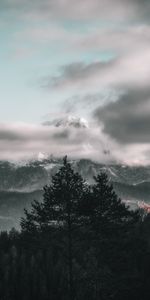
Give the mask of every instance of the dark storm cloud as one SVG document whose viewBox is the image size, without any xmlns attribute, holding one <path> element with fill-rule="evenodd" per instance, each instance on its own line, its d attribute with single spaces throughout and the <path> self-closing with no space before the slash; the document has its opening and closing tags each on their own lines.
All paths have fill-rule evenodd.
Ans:
<svg viewBox="0 0 150 300">
<path fill-rule="evenodd" d="M 140 144 L 150 143 L 150 89 L 145 90 L 141 90 L 137 89 L 138 90 L 131 90 L 120 98 L 121 99 L 113 103 L 110 103 L 101 108 L 96 108 L 94 115 L 99 122 L 103 125 L 103 131 L 110 136 L 118 141 L 122 143 L 142 143 Z"/>
</svg>

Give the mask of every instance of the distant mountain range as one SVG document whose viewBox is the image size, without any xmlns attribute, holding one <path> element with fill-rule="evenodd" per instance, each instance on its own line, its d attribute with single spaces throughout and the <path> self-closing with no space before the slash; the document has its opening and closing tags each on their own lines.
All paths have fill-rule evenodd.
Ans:
<svg viewBox="0 0 150 300">
<path fill-rule="evenodd" d="M 62 164 L 62 159 L 57 159 L 53 157 L 45 158 L 41 154 L 40 159 L 17 163 L 17 164 L 5 161 L 0 161 L 0 230 L 8 230 L 12 227 L 19 228 L 20 219 L 23 214 L 24 207 L 29 208 L 33 199 L 42 200 L 43 186 L 51 182 L 52 175 L 57 172 Z M 106 172 L 116 191 L 120 197 L 134 208 L 136 208 L 140 202 L 150 203 L 150 166 L 145 167 L 139 166 L 134 167 L 123 165 L 107 165 L 96 163 L 90 160 L 80 159 L 82 160 L 71 160 L 72 167 L 82 175 L 88 183 L 93 183 L 93 176 L 97 175 L 100 172 Z"/>
</svg>

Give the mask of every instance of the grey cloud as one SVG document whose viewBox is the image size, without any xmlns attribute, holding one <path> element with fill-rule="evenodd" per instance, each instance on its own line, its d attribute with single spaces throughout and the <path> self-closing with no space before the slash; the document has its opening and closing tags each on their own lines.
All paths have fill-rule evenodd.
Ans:
<svg viewBox="0 0 150 300">
<path fill-rule="evenodd" d="M 67 154 L 73 158 L 87 158 L 104 163 L 116 162 L 114 161 L 131 164 L 146 164 L 150 163 L 149 152 L 150 154 L 150 143 L 144 146 L 140 144 L 121 145 L 115 141 L 107 134 L 102 131 L 101 125 L 84 129 L 71 128 L 67 129 L 68 134 L 64 128 L 54 128 L 53 126 L 49 126 L 20 124 L 10 124 L 6 125 L 0 124 L 0 132 L 4 132 L 4 127 L 7 127 L 7 130 L 11 132 L 13 137 L 16 135 L 16 140 L 8 136 L 6 140 L 0 138 L 0 160 L 14 160 L 32 158 L 38 157 L 38 153 L 43 152 L 49 154 L 53 154 L 57 157 L 61 157 Z"/>
<path fill-rule="evenodd" d="M 62 67 L 61 73 L 59 76 L 53 77 L 50 80 L 50 84 L 47 85 L 49 86 L 55 87 L 60 86 L 68 82 L 68 81 L 73 82 L 75 82 L 81 79 L 83 80 L 83 79 L 88 77 L 92 74 L 96 72 L 99 68 L 104 66 L 106 64 L 102 63 L 93 63 L 86 65 L 82 62 L 78 62 L 80 63 L 74 63 Z"/>
<path fill-rule="evenodd" d="M 14 9 L 24 12 L 26 11 L 32 14 L 38 14 L 46 16 L 50 16 L 53 18 L 64 18 L 75 19 L 77 20 L 82 19 L 109 18 L 113 18 L 121 20 L 126 17 L 133 17 L 143 19 L 149 16 L 150 5 L 149 1 L 143 0 L 144 1 L 132 0 L 87 0 L 86 2 L 82 0 L 75 0 L 77 1 L 69 0 L 64 1 L 58 0 L 36 0 L 38 1 L 32 0 L 1 0 L 0 7 L 1 10 L 5 10 Z"/>
<path fill-rule="evenodd" d="M 60 71 L 60 75 L 52 77 L 43 79 L 45 82 L 43 85 L 43 87 L 52 88 L 59 88 L 64 87 L 66 86 L 80 83 L 80 81 L 83 81 L 98 73 L 99 71 L 103 71 L 106 69 L 111 67 L 114 63 L 114 61 L 110 61 L 108 62 L 95 62 L 90 64 L 86 64 L 82 62 L 73 63 L 65 66 L 61 67 Z"/>
<path fill-rule="evenodd" d="M 130 23 L 125 26 L 110 27 L 102 28 L 94 28 L 94 30 L 91 29 L 87 34 L 83 36 L 79 36 L 73 43 L 72 41 L 73 47 L 75 47 L 80 51 L 85 51 L 86 49 L 93 50 L 91 49 L 102 51 L 114 51 L 119 54 L 121 53 L 125 53 L 133 51 L 137 51 L 137 49 L 147 47 L 149 47 L 150 43 L 150 28 L 149 24 L 135 24 L 129 25 Z"/>
<path fill-rule="evenodd" d="M 103 125 L 103 131 L 107 134 L 121 143 L 128 144 L 132 144 L 136 143 L 141 144 L 150 143 L 150 89 L 145 90 L 141 90 L 137 89 L 138 90 L 129 90 L 129 92 L 124 95 L 117 101 L 113 103 L 110 103 L 101 108 L 96 109 L 94 115 L 99 122 Z"/>
<path fill-rule="evenodd" d="M 54 139 L 58 139 L 61 143 L 62 140 L 66 140 L 69 139 L 70 134 L 69 131 L 70 130 L 64 130 L 62 131 L 57 133 L 57 131 L 53 136 Z"/>
<path fill-rule="evenodd" d="M 150 70 L 149 66 L 150 64 L 150 54 L 149 47 L 144 47 L 131 52 L 109 61 L 105 62 L 94 62 L 90 64 L 78 63 L 74 63 L 61 68 L 60 71 L 60 75 L 53 77 L 47 77 L 43 86 L 47 88 L 54 89 L 54 91 L 58 91 L 60 89 L 78 89 L 78 92 L 83 94 L 85 89 L 87 93 L 95 93 L 102 88 L 116 88 L 122 89 L 141 88 L 149 86 Z"/>
<path fill-rule="evenodd" d="M 104 135 L 100 136 L 100 132 L 99 128 L 77 128 L 71 127 L 69 128 L 49 126 L 38 125 L 16 124 L 0 124 L 0 159 L 11 159 L 11 160 L 27 158 L 31 158 L 35 155 L 38 155 L 39 152 L 43 152 L 54 155 L 60 157 L 68 153 L 71 157 L 78 158 L 93 158 L 99 160 L 104 160 L 106 155 L 104 152 L 106 143 Z M 110 160 L 112 157 L 110 154 Z"/>
<path fill-rule="evenodd" d="M 11 130 L 2 130 L 4 129 L 0 130 L 0 140 L 3 141 L 8 141 L 6 140 L 11 141 L 16 141 L 23 140 L 23 138 L 20 134 L 16 133 Z"/>
<path fill-rule="evenodd" d="M 98 107 L 100 107 L 107 103 L 112 102 L 113 102 L 119 99 L 119 95 L 120 93 L 114 89 L 110 89 L 106 88 L 108 89 L 103 89 L 97 93 L 91 93 L 83 95 L 77 95 L 67 99 L 63 102 L 61 109 L 62 112 L 62 110 L 66 113 L 64 114 L 80 113 L 81 115 L 81 111 L 84 115 L 85 110 L 87 114 L 91 114 L 91 110 L 92 111 Z"/>
<path fill-rule="evenodd" d="M 93 105 L 99 104 L 101 98 L 101 94 L 99 93 L 95 94 L 88 94 L 84 96 L 79 96 L 77 95 L 67 99 L 63 102 L 61 109 L 65 111 L 66 114 L 71 113 L 77 113 L 79 109 L 81 113 L 81 111 L 86 109 L 86 111 L 92 107 L 93 110 Z"/>
</svg>

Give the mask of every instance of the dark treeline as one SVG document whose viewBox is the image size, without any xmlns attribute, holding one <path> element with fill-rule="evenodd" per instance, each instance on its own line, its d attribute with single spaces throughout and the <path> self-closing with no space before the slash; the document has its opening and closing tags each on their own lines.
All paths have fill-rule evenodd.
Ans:
<svg viewBox="0 0 150 300">
<path fill-rule="evenodd" d="M 102 173 L 95 177 L 95 185 L 89 186 L 79 174 L 74 172 L 66 158 L 64 158 L 63 166 L 60 169 L 53 177 L 50 186 L 44 186 L 43 202 L 33 202 L 31 211 L 25 211 L 25 216 L 21 221 L 21 233 L 13 230 L 9 233 L 5 232 L 1 232 L 0 237 L 0 300 L 112 300 L 147 300 L 150 295 L 150 219 L 149 215 L 143 217 L 139 211 L 131 211 L 121 201 L 117 196 L 108 180 L 107 176 Z"/>
</svg>

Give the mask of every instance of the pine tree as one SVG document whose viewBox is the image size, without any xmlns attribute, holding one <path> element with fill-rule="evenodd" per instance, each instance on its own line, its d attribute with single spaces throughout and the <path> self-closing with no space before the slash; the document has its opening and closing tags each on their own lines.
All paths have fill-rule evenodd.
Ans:
<svg viewBox="0 0 150 300">
<path fill-rule="evenodd" d="M 139 213 L 131 211 L 121 200 L 114 191 L 112 184 L 110 184 L 107 176 L 105 173 L 101 173 L 95 177 L 95 184 L 90 187 L 89 191 L 84 199 L 84 202 L 82 206 L 82 213 L 85 217 L 87 232 L 87 241 L 91 246 L 89 250 L 88 261 L 85 263 L 90 265 L 90 259 L 91 261 L 91 265 L 89 271 L 89 277 L 91 274 L 91 282 L 93 280 L 93 292 L 95 296 L 95 299 L 109 299 L 114 291 L 114 275 L 119 265 L 123 259 L 124 248 L 126 245 L 129 230 L 136 224 L 139 218 Z M 92 266 L 94 266 L 94 271 L 93 273 Z"/>
<path fill-rule="evenodd" d="M 121 200 L 117 195 L 114 190 L 113 185 L 109 183 L 109 179 L 105 173 L 100 173 L 98 176 L 94 177 L 95 181 L 95 183 L 92 188 L 93 208 L 92 210 L 93 218 L 91 221 L 93 220 L 93 225 L 97 227 L 99 230 L 108 228 L 111 229 L 110 235 L 115 228 L 115 233 L 116 235 L 116 230 L 121 228 L 126 224 L 133 223 L 131 222 L 137 221 L 138 217 L 139 217 L 139 213 L 131 211 Z"/>
<path fill-rule="evenodd" d="M 31 212 L 25 211 L 25 218 L 23 218 L 21 222 L 22 232 L 27 233 L 34 234 L 37 232 L 47 232 L 53 230 L 62 232 L 63 236 L 67 238 L 67 249 L 68 265 L 69 287 L 69 298 L 70 300 L 74 299 L 73 269 L 73 239 L 75 230 L 79 227 L 80 222 L 80 218 L 78 216 L 79 204 L 81 201 L 85 191 L 87 187 L 84 181 L 81 176 L 77 173 L 72 170 L 71 164 L 67 160 L 67 156 L 63 160 L 63 165 L 57 173 L 52 177 L 52 181 L 50 186 L 45 186 L 44 189 L 43 201 L 44 202 L 40 203 L 36 201 L 33 202 Z"/>
<path fill-rule="evenodd" d="M 114 299 L 118 292 L 121 296 L 125 280 L 119 279 L 124 272 L 125 261 L 128 259 L 123 247 L 127 247 L 127 253 L 130 253 L 129 249 L 131 244 L 128 233 L 130 231 L 132 237 L 132 226 L 138 221 L 138 213 L 130 211 L 116 194 L 106 175 L 102 173 L 95 177 L 95 185 L 87 185 L 81 176 L 73 170 L 71 165 L 65 156 L 62 167 L 59 170 L 53 177 L 50 185 L 44 187 L 43 202 L 34 201 L 30 212 L 25 209 L 25 216 L 21 222 L 23 243 L 27 238 L 31 243 L 31 253 L 37 248 L 48 251 L 54 261 L 54 265 L 50 267 L 54 274 L 52 275 L 45 271 L 40 275 L 43 281 L 43 286 L 42 293 L 49 294 L 52 299 L 58 298 L 63 300 L 86 299 L 94 300 L 101 299 Z M 53 283 L 54 289 L 49 290 L 47 281 L 50 276 Z M 41 267 L 38 266 L 37 273 L 41 271 Z M 57 293 L 54 293 L 58 282 Z M 118 286 L 118 279 L 122 282 Z"/>
</svg>

